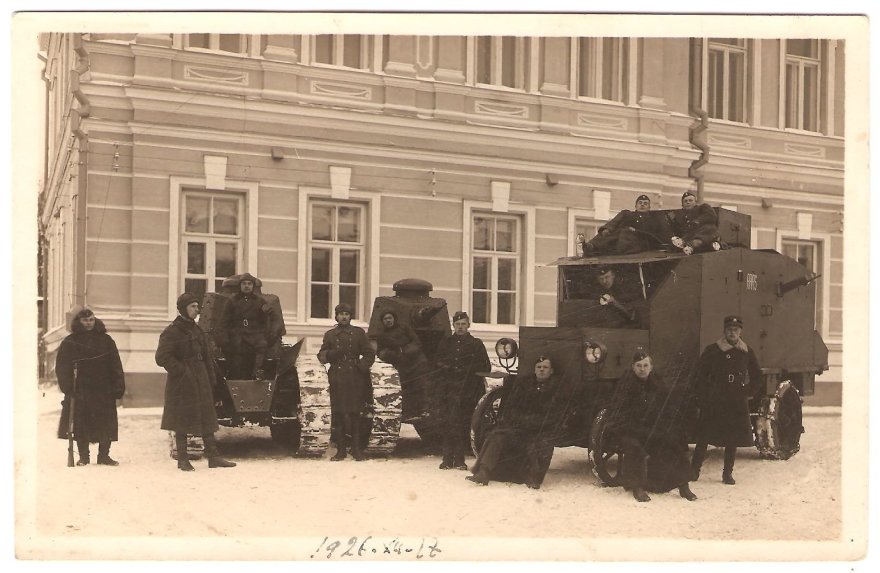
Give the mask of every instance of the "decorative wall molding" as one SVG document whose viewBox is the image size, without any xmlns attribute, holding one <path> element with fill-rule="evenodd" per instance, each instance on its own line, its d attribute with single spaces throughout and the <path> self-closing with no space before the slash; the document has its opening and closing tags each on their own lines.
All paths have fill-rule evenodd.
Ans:
<svg viewBox="0 0 880 573">
<path fill-rule="evenodd" d="M 616 117 L 583 113 L 577 113 L 577 124 L 584 127 L 604 129 L 611 129 L 625 131 L 628 129 L 628 122 L 627 118 L 621 117 Z"/>
<path fill-rule="evenodd" d="M 310 93 L 317 95 L 329 96 L 368 101 L 372 99 L 372 90 L 370 87 L 354 86 L 329 82 L 324 82 L 312 81 L 310 85 Z"/>
<path fill-rule="evenodd" d="M 784 152 L 789 155 L 801 156 L 819 158 L 826 158 L 826 149 L 823 147 L 797 144 L 785 142 L 784 145 Z"/>
<path fill-rule="evenodd" d="M 428 70 L 433 64 L 433 56 L 434 36 L 426 36 L 422 35 L 416 37 L 416 62 L 419 68 L 423 71 Z"/>
<path fill-rule="evenodd" d="M 709 145 L 716 145 L 726 147 L 734 147 L 744 149 L 752 149 L 752 142 L 751 138 L 742 136 L 714 134 L 710 133 L 707 140 Z"/>
<path fill-rule="evenodd" d="M 519 105 L 507 104 L 482 100 L 476 100 L 474 106 L 474 111 L 479 114 L 499 117 L 529 119 L 529 108 L 525 105 Z"/>
<path fill-rule="evenodd" d="M 249 86 L 249 73 L 244 71 L 215 68 L 200 67 L 184 65 L 184 69 L 183 76 L 186 80 L 239 85 L 244 86 Z"/>
</svg>

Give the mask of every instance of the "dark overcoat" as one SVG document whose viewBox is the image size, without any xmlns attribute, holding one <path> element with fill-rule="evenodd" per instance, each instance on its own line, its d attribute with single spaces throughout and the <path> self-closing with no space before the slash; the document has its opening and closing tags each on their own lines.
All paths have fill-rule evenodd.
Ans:
<svg viewBox="0 0 880 573">
<path fill-rule="evenodd" d="M 115 343 L 107 332 L 103 322 L 97 318 L 91 331 L 86 331 L 76 317 L 71 326 L 71 333 L 61 343 L 56 358 L 56 374 L 61 391 L 65 394 L 57 437 L 68 439 L 69 408 L 71 395 L 76 396 L 74 422 L 74 437 L 78 440 L 86 440 L 93 443 L 116 441 L 118 437 L 118 423 L 116 407 L 116 400 L 124 397 L 125 383 L 121 360 Z M 74 365 L 77 369 L 76 389 L 74 393 Z"/>
<path fill-rule="evenodd" d="M 755 352 L 741 340 L 734 348 L 723 338 L 704 349 L 696 366 L 692 382 L 699 409 L 697 425 L 697 440 L 719 446 L 754 446 L 754 440 L 749 412 L 749 399 L 763 383 L 762 373 Z"/>
<path fill-rule="evenodd" d="M 370 375 L 370 368 L 375 359 L 375 353 L 363 329 L 349 325 L 338 325 L 324 334 L 322 345 L 317 355 L 322 364 L 330 364 L 328 375 L 331 404 L 331 411 L 335 413 L 360 413 L 365 409 L 370 399 L 371 380 Z"/>
<path fill-rule="evenodd" d="M 606 224 L 599 228 L 599 234 L 589 241 L 598 253 L 616 253 L 621 254 L 636 253 L 656 248 L 663 244 L 668 243 L 672 235 L 671 229 L 667 217 L 660 212 L 622 210 Z"/>
<path fill-rule="evenodd" d="M 241 341 L 246 342 L 254 348 L 265 348 L 268 343 L 269 334 L 268 329 L 268 305 L 261 296 L 255 293 L 248 294 L 236 293 L 225 305 L 217 334 L 218 342 L 226 352 L 240 352 Z"/>
<path fill-rule="evenodd" d="M 707 204 L 701 204 L 689 209 L 680 209 L 672 212 L 672 232 L 688 243 L 699 238 L 707 247 L 718 238 L 717 218 L 714 210 Z"/>
<path fill-rule="evenodd" d="M 205 334 L 193 320 L 179 316 L 161 333 L 155 357 L 156 363 L 168 372 L 165 390 L 164 410 L 161 422 L 161 429 L 199 436 L 215 433 L 219 428 L 214 407 L 213 387 L 216 382 L 213 360 L 209 353 Z"/>
<path fill-rule="evenodd" d="M 442 339 L 438 346 L 435 356 L 436 367 L 441 379 L 441 393 L 444 401 L 448 404 L 453 402 L 462 407 L 472 409 L 484 391 L 484 385 L 483 378 L 477 375 L 478 372 L 489 372 L 492 368 L 483 342 L 479 339 L 474 337 L 469 333 L 462 335 L 453 334 Z"/>
</svg>

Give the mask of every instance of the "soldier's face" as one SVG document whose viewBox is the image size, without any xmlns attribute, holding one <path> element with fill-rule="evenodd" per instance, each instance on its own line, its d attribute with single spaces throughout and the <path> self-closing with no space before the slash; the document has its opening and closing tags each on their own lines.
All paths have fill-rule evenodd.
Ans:
<svg viewBox="0 0 880 573">
<path fill-rule="evenodd" d="M 632 369 L 635 375 L 640 379 L 646 379 L 650 374 L 652 370 L 652 362 L 650 356 L 645 358 L 632 364 Z"/>
<path fill-rule="evenodd" d="M 687 196 L 682 199 L 682 207 L 687 210 L 691 209 L 696 206 L 697 202 L 695 196 Z"/>
<path fill-rule="evenodd" d="M 614 285 L 615 275 L 613 271 L 606 271 L 608 272 L 601 273 L 598 277 L 598 281 L 601 286 L 606 289 L 610 288 Z"/>
<path fill-rule="evenodd" d="M 736 345 L 741 337 L 742 329 L 740 326 L 730 325 L 724 327 L 724 335 L 727 342 L 732 345 Z"/>
<path fill-rule="evenodd" d="M 543 360 L 535 364 L 534 370 L 536 378 L 539 382 L 545 381 L 549 379 L 553 373 L 553 369 L 550 360 Z"/>
<path fill-rule="evenodd" d="M 394 326 L 395 320 L 393 315 L 389 313 L 390 314 L 386 314 L 382 317 L 382 321 L 383 325 L 387 328 L 390 328 Z"/>
<path fill-rule="evenodd" d="M 636 202 L 635 210 L 639 212 L 645 212 L 650 210 L 650 200 L 642 199 Z"/>
<path fill-rule="evenodd" d="M 454 333 L 457 335 L 463 335 L 467 333 L 469 328 L 470 324 L 469 320 L 465 319 L 461 319 L 453 322 Z"/>
<path fill-rule="evenodd" d="M 243 280 L 240 284 L 241 292 L 247 294 L 253 293 L 254 288 L 254 282 L 249 280 Z"/>
<path fill-rule="evenodd" d="M 190 319 L 194 319 L 198 316 L 200 311 L 199 307 L 199 303 L 194 301 L 186 306 L 186 311 L 187 315 Z"/>
<path fill-rule="evenodd" d="M 346 311 L 341 311 L 336 315 L 336 319 L 339 324 L 345 326 L 349 325 L 351 321 L 351 314 Z"/>
<path fill-rule="evenodd" d="M 87 316 L 78 318 L 80 323 L 86 331 L 90 331 L 94 328 L 95 324 L 95 320 L 96 320 L 94 315 Z"/>
</svg>

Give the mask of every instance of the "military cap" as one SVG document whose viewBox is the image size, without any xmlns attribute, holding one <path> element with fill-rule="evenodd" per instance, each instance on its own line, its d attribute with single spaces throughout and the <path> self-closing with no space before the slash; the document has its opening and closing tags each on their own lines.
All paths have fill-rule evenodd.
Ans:
<svg viewBox="0 0 880 573">
<path fill-rule="evenodd" d="M 632 360 L 633 364 L 640 361 L 650 357 L 648 353 L 643 347 L 637 347 L 633 355 Z"/>
<path fill-rule="evenodd" d="M 682 194 L 681 201 L 683 202 L 685 198 L 690 197 L 688 196 L 693 197 L 696 199 L 696 195 L 693 193 L 689 191 L 686 191 L 686 192 Z"/>
<path fill-rule="evenodd" d="M 336 316 L 342 312 L 348 312 L 349 314 L 353 314 L 353 310 L 352 306 L 347 303 L 341 303 L 335 306 L 334 312 L 334 316 Z"/>
<path fill-rule="evenodd" d="M 249 273 L 243 273 L 245 274 L 239 275 L 239 283 L 243 281 L 249 281 L 253 282 L 256 287 L 258 280 L 258 279 Z"/>
<path fill-rule="evenodd" d="M 180 314 L 186 316 L 186 309 L 191 303 L 196 302 L 200 302 L 200 297 L 194 294 L 187 292 L 183 292 L 178 298 L 176 302 L 176 307 Z"/>
<path fill-rule="evenodd" d="M 452 321 L 455 322 L 461 320 L 466 320 L 470 322 L 470 320 L 468 314 L 464 311 L 458 311 L 453 314 Z"/>
<path fill-rule="evenodd" d="M 724 327 L 731 326 L 737 326 L 741 328 L 744 326 L 743 320 L 740 316 L 736 315 L 730 315 L 724 318 Z"/>
<path fill-rule="evenodd" d="M 637 205 L 639 201 L 645 200 L 649 202 L 649 204 L 651 200 L 650 199 L 647 195 L 644 194 L 637 196 L 635 204 L 636 203 Z"/>
</svg>

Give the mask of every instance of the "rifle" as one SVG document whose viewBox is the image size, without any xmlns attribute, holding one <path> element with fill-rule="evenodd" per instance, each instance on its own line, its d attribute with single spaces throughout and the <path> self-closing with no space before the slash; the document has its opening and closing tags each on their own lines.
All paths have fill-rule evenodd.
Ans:
<svg viewBox="0 0 880 573">
<path fill-rule="evenodd" d="M 73 389 L 69 397 L 68 426 L 68 452 L 67 467 L 74 467 L 74 452 L 73 448 L 74 440 L 74 423 L 76 399 L 77 381 L 77 376 L 78 366 L 76 360 L 73 365 Z"/>
</svg>

